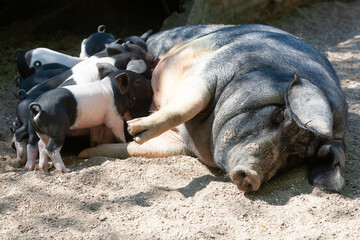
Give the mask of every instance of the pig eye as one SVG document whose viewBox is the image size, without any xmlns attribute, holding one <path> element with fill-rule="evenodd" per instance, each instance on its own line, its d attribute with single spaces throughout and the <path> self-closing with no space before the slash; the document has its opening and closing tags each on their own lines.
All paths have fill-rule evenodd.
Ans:
<svg viewBox="0 0 360 240">
<path fill-rule="evenodd" d="M 135 86 L 137 87 L 141 87 L 142 86 L 142 82 L 143 81 L 139 80 L 135 82 Z"/>
<path fill-rule="evenodd" d="M 281 108 L 279 108 L 275 110 L 274 113 L 273 120 L 274 122 L 279 124 L 280 123 L 285 120 L 285 109 Z"/>
</svg>

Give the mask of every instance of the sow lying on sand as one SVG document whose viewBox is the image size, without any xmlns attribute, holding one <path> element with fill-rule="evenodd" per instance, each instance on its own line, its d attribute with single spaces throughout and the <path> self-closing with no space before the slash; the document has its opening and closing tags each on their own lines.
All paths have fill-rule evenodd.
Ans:
<svg viewBox="0 0 360 240">
<path fill-rule="evenodd" d="M 131 156 L 160 157 L 183 154 L 196 156 L 207 165 L 224 169 L 238 188 L 246 192 L 258 191 L 260 184 L 269 180 L 277 173 L 306 160 L 314 165 L 309 174 L 309 180 L 313 185 L 332 190 L 340 190 L 344 183 L 344 163 L 345 159 L 343 141 L 347 112 L 347 105 L 336 74 L 329 61 L 313 47 L 290 34 L 272 27 L 259 25 L 215 26 L 207 33 L 196 33 L 198 28 L 203 30 L 205 26 L 183 27 L 156 34 L 153 38 L 166 42 L 171 41 L 166 34 L 186 32 L 183 39 L 166 53 L 160 56 L 160 60 L 153 73 L 152 86 L 154 92 L 153 105 L 156 111 L 150 116 L 129 121 L 129 131 L 134 137 L 134 142 L 123 144 L 107 144 L 84 150 L 78 157 L 85 158 L 98 155 L 125 158 Z"/>
</svg>

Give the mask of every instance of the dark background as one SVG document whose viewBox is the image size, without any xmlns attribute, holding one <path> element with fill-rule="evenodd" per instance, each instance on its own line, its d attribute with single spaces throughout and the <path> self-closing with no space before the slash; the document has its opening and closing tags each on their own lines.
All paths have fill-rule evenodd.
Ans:
<svg viewBox="0 0 360 240">
<path fill-rule="evenodd" d="M 102 24 L 106 25 L 106 32 L 114 33 L 116 37 L 125 37 L 120 35 L 138 34 L 150 29 L 157 31 L 161 28 L 163 20 L 174 11 L 179 11 L 178 0 L 133 0 L 129 1 L 121 0 L 24 0 L 0 0 L 0 37 L 5 38 L 10 37 L 39 39 L 49 34 L 74 34 L 86 36 L 96 31 L 98 26 Z"/>
</svg>

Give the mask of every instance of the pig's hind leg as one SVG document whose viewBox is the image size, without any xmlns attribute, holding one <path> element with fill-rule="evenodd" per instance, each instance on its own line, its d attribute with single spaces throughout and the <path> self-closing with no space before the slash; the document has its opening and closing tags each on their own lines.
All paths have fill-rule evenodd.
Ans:
<svg viewBox="0 0 360 240">
<path fill-rule="evenodd" d="M 68 172 L 69 171 L 65 166 L 61 157 L 60 152 L 64 139 L 62 138 L 55 138 L 49 137 L 45 135 L 39 135 L 40 139 L 39 144 L 40 157 L 39 164 L 40 169 L 44 171 L 48 171 L 48 158 L 50 157 L 57 171 L 64 173 Z"/>
<path fill-rule="evenodd" d="M 128 130 L 131 135 L 135 136 L 134 139 L 137 143 L 141 144 L 152 138 L 157 136 L 189 120 L 206 108 L 212 97 L 211 93 L 207 85 L 200 79 L 191 78 L 179 84 L 166 105 L 158 111 L 147 117 L 132 120 L 128 121 Z"/>
<path fill-rule="evenodd" d="M 46 145 L 43 140 L 44 139 L 40 139 L 38 143 L 39 151 L 39 167 L 41 171 L 47 172 L 48 170 L 48 163 L 49 157 L 47 152 L 45 148 L 46 146 Z"/>
<path fill-rule="evenodd" d="M 181 155 L 192 156 L 191 152 L 186 148 L 178 133 L 171 130 L 164 133 L 159 136 L 149 140 L 143 144 L 139 144 L 135 142 L 123 143 L 107 144 L 103 144 L 96 147 L 85 149 L 78 154 L 78 158 L 88 158 L 98 156 L 104 156 L 124 159 L 132 156 L 137 157 L 141 157 L 156 158 L 174 156 Z"/>
<path fill-rule="evenodd" d="M 62 158 L 60 154 L 60 149 L 61 151 L 62 144 L 57 143 L 60 142 L 64 143 L 64 139 L 58 139 L 50 138 L 48 144 L 46 145 L 46 149 L 48 154 L 52 161 L 57 171 L 64 173 L 70 172 L 69 171 L 65 166 L 63 162 Z"/>
</svg>

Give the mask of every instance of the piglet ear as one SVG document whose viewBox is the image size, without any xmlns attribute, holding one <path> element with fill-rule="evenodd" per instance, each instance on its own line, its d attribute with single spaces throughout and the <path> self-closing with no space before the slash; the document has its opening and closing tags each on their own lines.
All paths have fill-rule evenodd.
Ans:
<svg viewBox="0 0 360 240">
<path fill-rule="evenodd" d="M 127 65 L 126 70 L 127 70 L 140 74 L 144 73 L 147 69 L 147 66 L 144 60 L 140 59 L 138 60 L 131 60 Z"/>
<path fill-rule="evenodd" d="M 122 94 L 126 94 L 128 91 L 130 86 L 129 81 L 129 77 L 127 73 L 121 73 L 115 77 L 116 81 L 117 81 L 120 88 L 120 90 Z"/>
<path fill-rule="evenodd" d="M 125 49 L 125 47 L 120 44 L 116 43 L 112 43 L 114 44 L 111 44 L 106 47 L 106 51 L 109 57 L 110 56 L 111 56 L 125 52 L 129 52 Z"/>
<path fill-rule="evenodd" d="M 333 117 L 330 105 L 323 91 L 309 81 L 305 79 L 300 79 L 296 74 L 294 79 L 290 85 L 286 93 L 286 106 L 290 111 L 293 118 L 300 127 L 307 129 L 313 132 L 318 136 L 323 138 L 330 139 L 333 137 Z"/>
<path fill-rule="evenodd" d="M 96 63 L 97 69 L 98 67 L 99 79 L 102 79 L 109 75 L 111 73 L 119 70 L 119 69 L 112 65 L 112 64 L 104 62 L 100 62 L 102 63 Z"/>
</svg>

